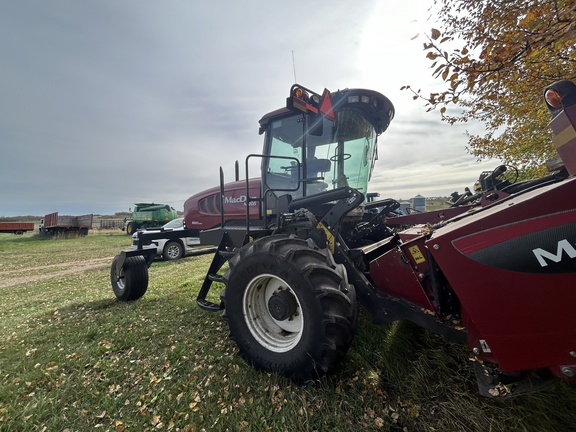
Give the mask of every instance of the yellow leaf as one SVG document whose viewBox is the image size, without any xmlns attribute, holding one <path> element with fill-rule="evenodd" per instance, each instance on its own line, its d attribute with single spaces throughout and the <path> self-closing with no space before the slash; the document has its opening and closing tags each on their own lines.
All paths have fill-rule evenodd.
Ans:
<svg viewBox="0 0 576 432">
<path fill-rule="evenodd" d="M 445 80 L 447 79 L 449 71 L 449 68 L 446 68 L 442 74 L 442 79 Z"/>
<path fill-rule="evenodd" d="M 408 408 L 408 413 L 410 417 L 419 417 L 419 411 L 420 407 L 417 405 L 415 405 Z"/>
<path fill-rule="evenodd" d="M 441 65 L 437 67 L 433 73 L 433 75 L 437 75 L 445 66 L 446 65 Z"/>
</svg>

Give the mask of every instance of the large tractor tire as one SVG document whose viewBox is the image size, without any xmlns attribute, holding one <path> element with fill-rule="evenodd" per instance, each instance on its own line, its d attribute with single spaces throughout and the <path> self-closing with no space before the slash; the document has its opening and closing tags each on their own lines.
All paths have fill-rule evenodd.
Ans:
<svg viewBox="0 0 576 432">
<path fill-rule="evenodd" d="M 262 238 L 246 245 L 229 261 L 229 268 L 224 277 L 226 287 L 220 297 L 224 306 L 224 319 L 229 323 L 231 339 L 238 345 L 241 356 L 258 369 L 281 373 L 290 378 L 303 381 L 317 378 L 329 372 L 345 354 L 352 343 L 357 318 L 354 287 L 348 284 L 344 267 L 336 265 L 330 252 L 326 249 L 320 249 L 311 241 L 281 235 Z"/>
<path fill-rule="evenodd" d="M 148 267 L 144 256 L 137 256 L 127 257 L 122 268 L 118 272 L 116 264 L 119 258 L 118 254 L 113 260 L 111 267 L 111 282 L 112 288 L 117 299 L 123 301 L 130 301 L 139 299 L 144 295 L 148 287 Z"/>
<path fill-rule="evenodd" d="M 128 235 L 132 235 L 137 229 L 137 227 L 135 223 L 129 222 L 126 227 L 126 234 Z"/>
<path fill-rule="evenodd" d="M 341 286 L 347 286 L 346 295 L 350 301 L 353 306 L 350 311 L 348 318 L 353 330 L 349 335 L 349 339 L 346 343 L 348 347 L 352 345 L 356 331 L 358 320 L 358 308 L 356 305 L 356 293 L 354 285 L 348 283 L 347 273 L 344 265 L 340 264 L 336 264 L 336 268 L 335 269 L 341 277 L 342 281 Z M 333 256 L 329 254 L 330 258 L 333 260 Z"/>
</svg>

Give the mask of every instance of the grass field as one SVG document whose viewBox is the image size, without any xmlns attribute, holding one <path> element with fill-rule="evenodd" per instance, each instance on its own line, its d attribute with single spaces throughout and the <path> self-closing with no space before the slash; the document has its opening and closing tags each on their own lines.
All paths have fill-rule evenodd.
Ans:
<svg viewBox="0 0 576 432">
<path fill-rule="evenodd" d="M 203 311 L 193 302 L 211 258 L 210 254 L 171 262 L 156 262 L 150 269 L 150 286 L 144 298 L 132 303 L 117 302 L 110 287 L 109 266 L 113 255 L 130 244 L 130 238 L 119 232 L 92 233 L 84 238 L 41 239 L 32 234 L 0 236 L 0 431 L 227 431 L 536 431 L 563 432 L 576 430 L 576 390 L 560 383 L 542 392 L 503 401 L 489 400 L 478 395 L 473 371 L 466 349 L 452 344 L 405 322 L 387 326 L 373 326 L 361 310 L 359 329 L 355 342 L 336 372 L 318 381 L 301 386 L 274 374 L 259 373 L 239 358 L 220 315 Z"/>
</svg>

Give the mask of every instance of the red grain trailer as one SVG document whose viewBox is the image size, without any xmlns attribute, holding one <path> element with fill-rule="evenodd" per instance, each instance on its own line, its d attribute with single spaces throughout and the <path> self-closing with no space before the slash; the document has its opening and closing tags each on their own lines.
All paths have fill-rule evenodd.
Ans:
<svg viewBox="0 0 576 432">
<path fill-rule="evenodd" d="M 34 230 L 34 223 L 14 222 L 0 222 L 0 233 L 11 233 L 21 235 L 25 232 Z"/>
<path fill-rule="evenodd" d="M 88 235 L 88 230 L 92 228 L 93 215 L 89 214 L 80 216 L 60 216 L 57 211 L 56 213 L 47 214 L 41 222 L 40 231 L 43 234 L 48 234 L 52 235 L 61 233 L 76 232 L 81 235 Z"/>
</svg>

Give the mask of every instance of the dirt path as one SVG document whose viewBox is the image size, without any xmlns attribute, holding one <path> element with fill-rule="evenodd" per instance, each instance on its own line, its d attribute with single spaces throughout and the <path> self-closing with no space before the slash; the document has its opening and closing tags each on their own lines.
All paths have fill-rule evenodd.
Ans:
<svg viewBox="0 0 576 432">
<path fill-rule="evenodd" d="M 36 282 L 55 278 L 80 273 L 91 270 L 101 269 L 110 267 L 113 257 L 102 258 L 68 262 L 48 265 L 40 267 L 29 267 L 25 269 L 2 271 L 0 273 L 0 289 L 5 288 L 12 287 L 28 283 Z M 59 270 L 46 272 L 46 270 L 59 269 Z"/>
</svg>

